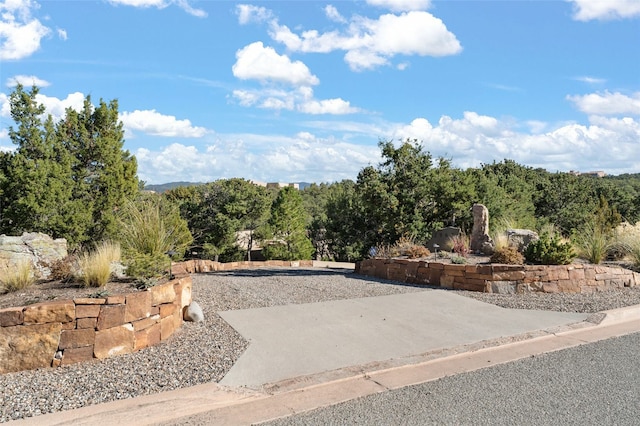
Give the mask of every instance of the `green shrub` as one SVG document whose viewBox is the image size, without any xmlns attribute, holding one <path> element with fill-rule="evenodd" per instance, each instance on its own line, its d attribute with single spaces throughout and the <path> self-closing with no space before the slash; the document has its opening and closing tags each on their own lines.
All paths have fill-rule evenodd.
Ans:
<svg viewBox="0 0 640 426">
<path fill-rule="evenodd" d="M 143 253 L 137 253 L 129 257 L 125 260 L 126 272 L 127 275 L 140 281 L 146 281 L 150 279 L 161 277 L 166 273 L 168 274 L 170 260 L 168 256 L 163 254 L 157 254 L 155 255 Z"/>
<path fill-rule="evenodd" d="M 614 246 L 614 241 L 611 233 L 604 231 L 600 226 L 590 223 L 583 227 L 574 237 L 578 251 L 578 255 L 583 258 L 594 264 L 599 264 L 606 258 L 609 252 Z"/>
<path fill-rule="evenodd" d="M 19 262 L 16 266 L 12 268 L 10 267 L 3 271 L 0 277 L 2 292 L 15 292 L 26 288 L 32 285 L 35 281 L 35 276 L 31 262 L 27 260 L 24 260 Z"/>
<path fill-rule="evenodd" d="M 465 257 L 457 255 L 455 255 L 451 257 L 451 262 L 454 264 L 465 264 L 467 263 L 467 259 Z"/>
<path fill-rule="evenodd" d="M 515 265 L 522 265 L 524 262 L 524 256 L 520 253 L 516 247 L 510 246 L 502 246 L 496 249 L 490 259 L 492 263 L 508 264 Z"/>
<path fill-rule="evenodd" d="M 570 264 L 576 255 L 570 242 L 563 242 L 560 236 L 556 234 L 552 236 L 547 232 L 543 232 L 539 239 L 530 243 L 525 251 L 525 257 L 527 261 L 537 264 L 554 265 L 559 265 Z"/>
<path fill-rule="evenodd" d="M 80 256 L 79 261 L 81 271 L 81 280 L 85 287 L 103 287 L 108 283 L 111 276 L 111 263 L 120 259 L 120 247 L 118 243 L 106 241 L 95 247 L 93 251 L 84 253 Z"/>
</svg>

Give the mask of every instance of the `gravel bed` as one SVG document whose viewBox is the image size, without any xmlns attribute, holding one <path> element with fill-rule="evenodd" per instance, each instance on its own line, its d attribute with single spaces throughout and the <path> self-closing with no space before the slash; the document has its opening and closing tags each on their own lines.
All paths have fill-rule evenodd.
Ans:
<svg viewBox="0 0 640 426">
<path fill-rule="evenodd" d="M 193 297 L 202 307 L 206 318 L 204 323 L 185 323 L 168 341 L 135 353 L 104 360 L 78 364 L 59 368 L 5 374 L 0 376 L 0 422 L 160 392 L 221 380 L 247 346 L 247 342 L 215 312 L 222 311 L 386 295 L 419 291 L 426 291 L 425 287 L 419 287 L 327 269 L 261 269 L 255 270 L 193 275 Z M 640 287 L 585 295 L 556 294 L 538 295 L 498 295 L 458 291 L 459 294 L 508 308 L 535 309 L 580 312 L 593 312 L 625 306 L 640 304 Z"/>
</svg>

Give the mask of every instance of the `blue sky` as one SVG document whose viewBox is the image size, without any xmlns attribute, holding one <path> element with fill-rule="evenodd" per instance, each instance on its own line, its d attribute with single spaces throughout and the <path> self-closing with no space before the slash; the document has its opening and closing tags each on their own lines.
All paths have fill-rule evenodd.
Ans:
<svg viewBox="0 0 640 426">
<path fill-rule="evenodd" d="M 40 100 L 55 117 L 63 116 L 65 108 L 80 108 L 86 94 L 94 101 L 117 99 L 125 132 L 125 147 L 138 158 L 140 179 L 152 184 L 183 180 L 203 182 L 232 177 L 274 182 L 326 182 L 355 178 L 362 167 L 380 162 L 378 140 L 418 139 L 432 155 L 450 158 L 457 167 L 467 168 L 508 158 L 522 164 L 552 171 L 603 170 L 610 174 L 640 173 L 640 0 L 458 1 L 396 0 L 322 1 L 264 1 L 128 0 L 66 1 L 0 0 L 0 150 L 13 149 L 7 130 L 12 123 L 6 99 L 17 82 L 41 87 Z"/>
</svg>

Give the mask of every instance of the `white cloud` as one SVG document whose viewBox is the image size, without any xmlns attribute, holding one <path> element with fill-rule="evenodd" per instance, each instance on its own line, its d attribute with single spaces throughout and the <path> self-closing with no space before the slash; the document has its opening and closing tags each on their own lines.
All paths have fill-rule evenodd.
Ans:
<svg viewBox="0 0 640 426">
<path fill-rule="evenodd" d="M 567 99 L 573 102 L 579 110 L 587 114 L 596 115 L 612 115 L 625 114 L 640 115 L 640 92 L 636 92 L 629 96 L 617 92 L 613 93 L 607 91 L 602 94 L 598 93 L 594 93 L 582 96 L 578 95 L 572 96 L 567 96 Z"/>
<path fill-rule="evenodd" d="M 235 90 L 232 94 L 233 98 L 241 105 L 247 107 L 256 106 L 264 109 L 297 111 L 307 114 L 324 114 L 339 115 L 350 114 L 361 112 L 360 108 L 351 106 L 350 102 L 339 98 L 319 100 L 314 99 L 313 88 L 306 86 L 302 86 L 292 90 L 282 90 L 269 88 L 265 89 L 251 90 Z"/>
<path fill-rule="evenodd" d="M 266 182 L 296 182 L 301 181 L 322 182 L 346 179 L 354 179 L 358 171 L 364 166 L 379 161 L 379 151 L 368 146 L 353 144 L 344 141 L 320 138 L 308 132 L 301 132 L 293 136 L 244 134 L 219 136 L 218 140 L 204 148 L 175 144 L 153 151 L 142 148 L 134 152 L 138 162 L 138 171 L 141 179 L 150 183 L 161 183 L 179 180 L 199 182 L 212 181 L 221 178 L 239 177 Z"/>
<path fill-rule="evenodd" d="M 477 167 L 482 163 L 489 163 L 507 158 L 529 166 L 544 168 L 551 171 L 586 170 L 605 170 L 611 174 L 634 172 L 638 166 L 637 158 L 640 158 L 640 122 L 631 118 L 616 118 L 593 116 L 589 118 L 589 125 L 570 123 L 550 130 L 544 131 L 548 124 L 537 122 L 529 122 L 534 131 L 530 133 L 516 131 L 517 124 L 505 122 L 492 117 L 483 116 L 473 112 L 466 112 L 461 120 L 445 116 L 441 117 L 436 126 L 423 118 L 417 118 L 408 125 L 398 125 L 384 137 L 398 140 L 413 138 L 420 140 L 426 149 L 434 155 L 451 158 L 458 167 Z"/>
<path fill-rule="evenodd" d="M 463 49 L 454 34 L 449 31 L 441 20 L 424 11 L 410 11 L 399 15 L 385 14 L 374 20 L 357 16 L 353 18 L 344 32 L 334 31 L 320 33 L 315 30 L 305 31 L 298 35 L 284 25 L 280 25 L 275 18 L 270 23 L 270 37 L 283 44 L 291 51 L 326 53 L 337 50 L 346 51 L 345 60 L 352 70 L 359 71 L 369 69 L 388 64 L 390 59 L 397 55 L 440 56 L 455 55 Z"/>
<path fill-rule="evenodd" d="M 317 85 L 319 82 L 318 78 L 310 72 L 309 68 L 302 61 L 292 61 L 287 55 L 279 55 L 273 48 L 264 46 L 262 42 L 255 42 L 237 51 L 236 56 L 237 60 L 232 69 L 234 76 L 241 79 L 246 80 L 252 79 L 264 82 L 270 82 L 270 81 L 295 85 Z"/>
<path fill-rule="evenodd" d="M 335 99 L 330 99 L 318 101 L 315 100 L 304 103 L 299 106 L 299 111 L 310 114 L 333 114 L 338 115 L 355 113 L 359 111 L 359 109 L 351 106 L 349 102 L 339 98 L 333 98 Z"/>
<path fill-rule="evenodd" d="M 40 88 L 47 87 L 51 84 L 47 81 L 34 76 L 21 75 L 17 75 L 9 78 L 6 83 L 7 87 L 14 87 L 18 84 L 22 84 L 24 86 L 28 88 L 34 85 L 38 86 Z"/>
<path fill-rule="evenodd" d="M 187 0 L 108 0 L 110 4 L 117 5 L 131 6 L 138 8 L 147 8 L 154 7 L 162 10 L 172 4 L 175 4 L 186 12 L 197 17 L 206 17 L 207 13 L 203 10 L 194 8 Z"/>
<path fill-rule="evenodd" d="M 421 10 L 425 10 L 429 8 L 431 4 L 431 0 L 366 0 L 367 4 L 374 6 L 381 7 L 389 9 L 393 11 L 406 11 Z"/>
<path fill-rule="evenodd" d="M 55 122 L 61 120 L 66 114 L 66 109 L 71 108 L 77 111 L 81 111 L 84 106 L 85 95 L 80 92 L 75 92 L 68 95 L 65 99 L 61 99 L 44 95 L 40 93 L 36 95 L 36 101 L 45 106 L 45 114 L 51 114 Z"/>
<path fill-rule="evenodd" d="M 573 18 L 580 21 L 601 20 L 609 20 L 631 18 L 640 17 L 640 2 L 637 0 L 567 0 L 573 3 L 574 9 L 574 14 Z"/>
<path fill-rule="evenodd" d="M 335 22 L 342 23 L 346 23 L 347 21 L 333 5 L 327 5 L 324 9 L 327 18 Z"/>
<path fill-rule="evenodd" d="M 39 20 L 31 17 L 32 11 L 38 8 L 39 4 L 34 1 L 28 0 L 16 1 L 18 0 L 10 0 L 0 3 L 0 60 L 18 60 L 29 56 L 37 51 L 40 47 L 40 43 L 41 39 L 49 35 L 51 31 L 48 27 L 44 26 Z"/>
<path fill-rule="evenodd" d="M 136 110 L 132 112 L 124 112 L 120 114 L 120 119 L 127 131 L 141 131 L 147 134 L 156 136 L 169 137 L 198 138 L 203 137 L 208 131 L 203 127 L 193 126 L 188 119 L 179 120 L 174 116 L 160 114 L 154 110 Z"/>
<path fill-rule="evenodd" d="M 273 18 L 271 11 L 263 7 L 255 6 L 253 5 L 241 4 L 236 6 L 236 13 L 238 16 L 239 22 L 241 25 L 245 25 L 249 23 L 254 22 L 258 23 L 266 21 Z"/>
<path fill-rule="evenodd" d="M 66 41 L 68 38 L 68 36 L 66 30 L 62 29 L 57 29 L 58 37 L 61 39 Z"/>
</svg>

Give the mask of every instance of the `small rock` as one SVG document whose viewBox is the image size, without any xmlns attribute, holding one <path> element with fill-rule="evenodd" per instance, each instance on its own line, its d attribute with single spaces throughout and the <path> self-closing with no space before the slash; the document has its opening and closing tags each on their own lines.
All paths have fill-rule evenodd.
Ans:
<svg viewBox="0 0 640 426">
<path fill-rule="evenodd" d="M 202 310 L 198 303 L 193 300 L 185 309 L 183 317 L 185 321 L 200 322 L 204 321 L 204 315 Z"/>
</svg>

